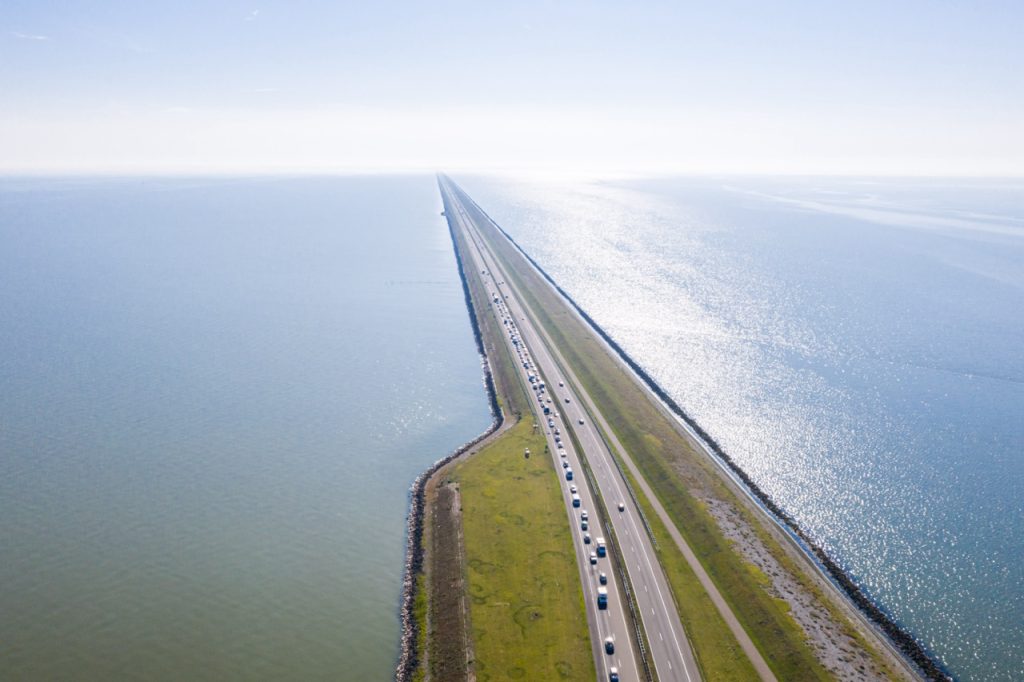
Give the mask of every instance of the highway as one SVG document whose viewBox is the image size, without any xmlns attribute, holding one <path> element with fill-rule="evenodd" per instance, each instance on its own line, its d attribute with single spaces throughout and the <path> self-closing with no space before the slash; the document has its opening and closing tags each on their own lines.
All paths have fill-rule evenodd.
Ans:
<svg viewBox="0 0 1024 682">
<path fill-rule="evenodd" d="M 489 247 L 486 238 L 467 210 L 461 191 L 445 177 L 439 180 L 449 217 L 471 245 L 468 256 L 484 282 L 514 358 L 526 355 L 519 368 L 528 387 L 531 370 L 545 382 L 545 391 L 531 391 L 539 423 L 544 426 L 556 468 L 562 474 L 557 437 L 565 447 L 566 460 L 575 473 L 573 483 L 561 480 L 571 520 L 600 679 L 608 680 L 611 667 L 616 666 L 621 680 L 646 679 L 642 661 L 636 660 L 632 646 L 621 646 L 634 630 L 627 609 L 613 575 L 611 557 L 599 559 L 596 568 L 589 565 L 592 545 L 583 544 L 578 511 L 571 506 L 569 485 L 576 484 L 583 506 L 591 512 L 591 538 L 610 535 L 593 522 L 598 509 L 583 473 L 581 458 L 585 459 L 610 516 L 601 525 L 614 529 L 622 553 L 617 563 L 625 568 L 649 647 L 649 657 L 660 681 L 696 682 L 700 676 L 668 586 L 640 516 L 608 448 L 596 426 L 593 402 L 581 393 L 580 385 L 556 358 L 558 353 L 523 302 L 522 297 Z M 598 572 L 608 574 L 609 609 L 595 610 Z M 614 655 L 604 655 L 602 641 L 611 635 L 617 644 Z M 559 413 L 548 427 L 548 418 L 541 411 L 544 405 Z M 572 430 L 583 451 L 577 453 L 566 431 Z M 609 556 L 616 550 L 609 545 Z"/>
<path fill-rule="evenodd" d="M 601 680 L 608 680 L 613 666 L 623 682 L 645 679 L 634 651 L 633 629 L 628 613 L 628 606 L 617 584 L 609 557 L 599 557 L 592 565 L 591 552 L 596 553 L 596 539 L 602 535 L 597 506 L 582 469 L 578 454 L 564 429 L 561 416 L 553 416 L 559 410 L 548 383 L 542 391 L 539 387 L 545 372 L 536 365 L 531 348 L 522 335 L 521 320 L 512 307 L 515 302 L 496 295 L 504 280 L 496 276 L 493 261 L 485 250 L 479 236 L 466 221 L 464 210 L 449 193 L 448 210 L 456 213 L 450 216 L 462 231 L 471 247 L 463 257 L 468 276 L 478 276 L 491 297 L 490 305 L 501 328 L 505 330 L 504 340 L 512 355 L 518 362 L 517 369 L 523 384 L 527 389 L 538 428 L 542 427 L 559 480 L 573 538 L 590 631 L 595 665 Z M 598 587 L 604 587 L 608 593 L 608 608 L 597 608 Z M 606 654 L 604 641 L 609 637 L 614 641 L 614 653 Z M 563 460 L 573 472 L 573 480 L 567 480 Z M 579 506 L 574 508 L 572 497 L 574 489 L 580 500 Z M 582 526 L 584 512 L 587 516 L 587 531 Z M 607 577 L 606 585 L 600 583 L 601 572 Z M 553 413 L 549 416 L 543 413 L 544 405 Z M 591 543 L 583 542 L 586 534 L 590 535 Z M 536 381 L 529 381 L 532 373 Z M 531 453 L 541 457 L 545 453 Z"/>
</svg>

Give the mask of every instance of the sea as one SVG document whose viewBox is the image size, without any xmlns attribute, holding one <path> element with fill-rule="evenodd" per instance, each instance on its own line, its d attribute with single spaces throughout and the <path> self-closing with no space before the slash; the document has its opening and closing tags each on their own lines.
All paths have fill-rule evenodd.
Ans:
<svg viewBox="0 0 1024 682">
<path fill-rule="evenodd" d="M 419 472 L 489 426 L 490 417 L 477 354 L 439 195 L 432 176 L 316 178 L 0 178 L 0 680 L 390 680 L 398 657 L 400 596 L 409 487 Z"/>
<path fill-rule="evenodd" d="M 384 176 L 205 178 L 1 178 L 0 191 L 0 680 L 389 679 L 398 656 L 398 615 L 409 485 L 429 464 L 485 429 L 490 421 L 480 368 L 434 177 Z M 707 177 L 531 180 L 467 176 L 454 177 L 724 448 L 867 592 L 960 680 L 1024 680 L 1024 182 L 1005 180 Z"/>
<path fill-rule="evenodd" d="M 454 178 L 731 456 L 888 614 L 910 632 L 959 680 L 1024 680 L 1024 180 L 797 177 L 698 177 L 530 180 L 465 176 Z"/>
</svg>

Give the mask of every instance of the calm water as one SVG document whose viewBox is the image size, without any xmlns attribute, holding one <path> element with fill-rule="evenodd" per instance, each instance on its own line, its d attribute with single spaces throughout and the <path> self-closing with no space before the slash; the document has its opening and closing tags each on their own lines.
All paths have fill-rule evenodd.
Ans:
<svg viewBox="0 0 1024 682">
<path fill-rule="evenodd" d="M 397 617 L 408 485 L 428 464 L 481 431 L 489 422 L 478 362 L 434 179 L 427 177 L 209 181 L 159 180 L 55 181 L 0 179 L 0 678 L 101 680 L 388 679 L 395 663 L 399 630 Z"/>
<path fill-rule="evenodd" d="M 463 186 L 702 424 L 749 473 L 837 558 L 882 606 L 919 636 L 959 677 L 974 680 L 1024 680 L 1024 182 L 706 179 L 532 184 L 465 177 Z"/>
</svg>

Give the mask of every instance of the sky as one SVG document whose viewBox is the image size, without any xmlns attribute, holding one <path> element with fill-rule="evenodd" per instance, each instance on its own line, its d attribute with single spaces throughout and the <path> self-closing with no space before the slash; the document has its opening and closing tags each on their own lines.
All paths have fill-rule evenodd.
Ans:
<svg viewBox="0 0 1024 682">
<path fill-rule="evenodd" d="M 359 2 L 304 0 L 273 2 L 73 2 L 5 0 L 0 4 L 0 173 L 287 173 L 416 170 L 608 173 L 809 173 L 954 175 L 1024 175 L 1024 1 L 694 2 Z"/>
</svg>

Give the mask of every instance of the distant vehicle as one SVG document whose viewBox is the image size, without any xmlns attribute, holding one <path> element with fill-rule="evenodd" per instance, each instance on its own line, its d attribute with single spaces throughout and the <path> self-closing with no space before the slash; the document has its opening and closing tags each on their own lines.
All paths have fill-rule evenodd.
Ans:
<svg viewBox="0 0 1024 682">
<path fill-rule="evenodd" d="M 567 461 L 563 461 L 562 464 L 564 469 L 568 469 L 569 468 L 569 464 Z"/>
<path fill-rule="evenodd" d="M 558 435 L 560 434 L 560 430 L 557 428 L 556 427 L 554 432 L 557 436 Z"/>
<path fill-rule="evenodd" d="M 575 509 L 579 507 L 581 502 L 580 498 L 578 494 L 573 494 L 571 500 L 572 498 L 572 505 Z"/>
<path fill-rule="evenodd" d="M 574 494 L 578 492 L 577 488 L 575 485 L 571 485 L 570 488 L 570 492 Z"/>
<path fill-rule="evenodd" d="M 591 552 L 590 555 L 590 564 L 592 565 L 596 565 L 597 563 L 597 556 L 595 552 Z"/>
<path fill-rule="evenodd" d="M 548 426 L 553 428 L 554 427 L 554 423 L 553 419 L 548 418 Z"/>
<path fill-rule="evenodd" d="M 583 520 L 588 520 L 588 513 L 586 510 L 582 510 L 580 516 L 582 521 Z"/>
<path fill-rule="evenodd" d="M 613 654 L 615 649 L 614 642 L 613 638 L 609 636 L 604 641 L 604 647 L 607 655 Z"/>
<path fill-rule="evenodd" d="M 570 403 L 570 398 L 568 397 L 565 398 L 565 403 L 568 404 Z"/>
<path fill-rule="evenodd" d="M 609 682 L 620 682 L 620 679 L 617 668 L 613 666 L 609 670 Z"/>
<path fill-rule="evenodd" d="M 583 531 L 587 531 L 588 529 L 588 522 L 586 521 L 581 521 L 580 526 L 581 524 L 581 530 Z"/>
<path fill-rule="evenodd" d="M 603 587 L 598 587 L 597 592 L 597 604 L 599 609 L 602 610 L 607 609 L 608 601 L 608 595 L 607 588 Z"/>
<path fill-rule="evenodd" d="M 600 557 L 605 557 L 607 553 L 607 549 L 606 547 L 605 540 L 603 537 L 599 537 L 596 539 L 597 547 L 597 555 Z"/>
<path fill-rule="evenodd" d="M 625 503 L 620 501 L 618 504 L 618 509 L 621 513 L 625 511 Z"/>
<path fill-rule="evenodd" d="M 604 572 L 600 572 L 602 573 L 599 573 L 599 582 L 602 586 L 607 584 L 607 576 Z"/>
<path fill-rule="evenodd" d="M 567 468 L 565 471 L 565 477 L 567 481 L 569 481 L 573 480 L 573 472 L 571 468 Z"/>
<path fill-rule="evenodd" d="M 583 540 L 585 545 L 586 544 L 591 544 L 591 537 L 589 533 L 584 533 Z"/>
<path fill-rule="evenodd" d="M 564 387 L 564 382 L 560 381 L 559 380 L 559 385 L 560 387 Z"/>
<path fill-rule="evenodd" d="M 559 453 L 560 457 L 564 458 L 566 457 L 566 453 L 565 450 L 560 448 L 559 451 Z"/>
<path fill-rule="evenodd" d="M 581 417 L 578 421 L 579 424 L 582 425 L 584 424 L 584 421 Z"/>
</svg>

